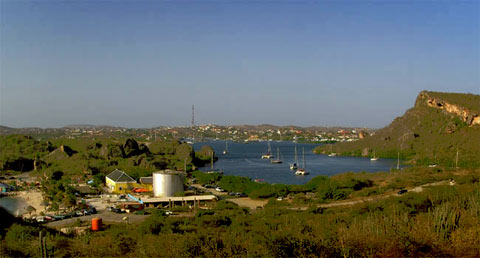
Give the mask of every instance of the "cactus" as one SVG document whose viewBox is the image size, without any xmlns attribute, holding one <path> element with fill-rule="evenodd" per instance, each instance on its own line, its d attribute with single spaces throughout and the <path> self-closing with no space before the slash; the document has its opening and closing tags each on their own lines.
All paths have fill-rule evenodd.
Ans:
<svg viewBox="0 0 480 258">
<path fill-rule="evenodd" d="M 43 232 L 41 230 L 39 233 L 40 255 L 43 258 L 54 258 L 55 256 L 55 250 L 53 246 L 50 251 L 49 249 L 48 251 L 47 245 L 47 241 L 45 236 L 43 236 Z"/>
<path fill-rule="evenodd" d="M 459 223 L 461 214 L 459 208 L 453 207 L 448 203 L 437 208 L 433 212 L 433 222 L 435 231 L 441 238 L 446 239 L 450 234 L 452 232 L 457 228 Z"/>
</svg>

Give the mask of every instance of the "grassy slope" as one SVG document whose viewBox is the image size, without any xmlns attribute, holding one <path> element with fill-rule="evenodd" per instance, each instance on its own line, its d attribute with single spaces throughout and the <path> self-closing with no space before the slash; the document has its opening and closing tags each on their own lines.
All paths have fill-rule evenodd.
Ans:
<svg viewBox="0 0 480 258">
<path fill-rule="evenodd" d="M 457 148 L 459 152 L 458 165 L 462 167 L 480 167 L 480 145 L 478 141 L 480 137 L 480 125 L 469 127 L 458 117 L 438 109 L 427 106 L 425 102 L 417 99 L 417 104 L 402 116 L 397 118 L 388 126 L 378 131 L 375 135 L 356 142 L 340 143 L 335 145 L 334 150 L 344 155 L 361 156 L 367 149 L 370 156 L 375 149 L 377 156 L 384 158 L 397 158 L 397 152 L 400 152 L 400 158 L 419 164 L 430 164 L 434 163 L 446 166 L 454 166 Z M 431 96 L 467 108 L 473 111 L 480 110 L 480 96 L 471 94 L 445 93 L 427 92 Z M 326 146 L 315 149 L 317 153 L 327 153 L 331 147 Z"/>
</svg>

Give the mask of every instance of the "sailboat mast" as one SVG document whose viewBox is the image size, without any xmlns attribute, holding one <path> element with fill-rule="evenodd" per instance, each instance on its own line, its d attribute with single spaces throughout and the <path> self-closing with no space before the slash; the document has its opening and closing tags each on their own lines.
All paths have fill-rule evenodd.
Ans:
<svg viewBox="0 0 480 258">
<path fill-rule="evenodd" d="M 297 148 L 295 145 L 295 164 L 298 164 Z"/>
<path fill-rule="evenodd" d="M 399 170 L 399 152 L 397 152 L 397 170 Z"/>
<path fill-rule="evenodd" d="M 302 149 L 303 164 L 303 168 L 305 169 L 306 168 L 305 163 L 304 146 Z"/>
</svg>

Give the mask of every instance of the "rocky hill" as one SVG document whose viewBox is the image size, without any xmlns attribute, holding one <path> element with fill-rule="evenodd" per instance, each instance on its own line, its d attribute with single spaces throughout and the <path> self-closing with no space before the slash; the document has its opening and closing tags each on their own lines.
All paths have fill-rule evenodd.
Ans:
<svg viewBox="0 0 480 258">
<path fill-rule="evenodd" d="M 480 95 L 455 93 L 446 93 L 422 91 L 417 98 L 414 107 L 410 109 L 402 116 L 397 118 L 388 126 L 379 130 L 373 135 L 356 142 L 340 143 L 333 146 L 323 146 L 316 149 L 317 153 L 326 153 L 332 150 L 343 155 L 364 156 L 372 156 L 374 151 L 381 158 L 397 158 L 398 153 L 401 159 L 407 160 L 412 163 L 425 165 L 434 164 L 449 166 L 470 167 L 480 167 Z M 458 164 L 457 161 L 457 151 L 458 153 Z"/>
</svg>

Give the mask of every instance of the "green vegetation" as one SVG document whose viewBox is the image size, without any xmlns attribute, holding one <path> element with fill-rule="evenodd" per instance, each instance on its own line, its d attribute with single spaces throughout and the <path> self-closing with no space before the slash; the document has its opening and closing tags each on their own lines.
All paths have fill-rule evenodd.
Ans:
<svg viewBox="0 0 480 258">
<path fill-rule="evenodd" d="M 365 156 L 372 156 L 374 151 L 376 155 L 382 158 L 396 158 L 399 153 L 401 159 L 417 165 L 426 165 L 435 164 L 450 167 L 476 168 L 480 166 L 480 145 L 478 141 L 480 137 L 480 125 L 469 126 L 461 117 L 446 112 L 442 109 L 430 107 L 427 103 L 427 99 L 419 97 L 414 108 L 409 110 L 402 116 L 397 118 L 388 126 L 378 131 L 374 135 L 355 142 L 347 142 L 334 144 L 336 152 L 342 155 Z M 427 92 L 428 96 L 437 98 L 443 101 L 463 107 L 480 114 L 480 96 L 471 94 L 460 94 Z M 316 148 L 315 153 L 328 153 L 331 146 L 327 145 Z M 457 150 L 458 152 L 458 163 L 457 160 Z"/>
<path fill-rule="evenodd" d="M 101 232 L 88 232 L 83 235 L 65 235 L 51 231 L 46 234 L 47 249 L 55 251 L 55 257 L 248 257 L 434 257 L 477 257 L 480 252 L 480 187 L 478 170 L 457 172 L 435 172 L 439 178 L 456 175 L 457 185 L 446 185 L 430 186 L 419 192 L 410 192 L 400 196 L 393 196 L 343 207 L 325 207 L 309 202 L 310 208 L 300 211 L 286 201 L 270 200 L 265 208 L 252 213 L 228 201 L 219 201 L 212 210 L 197 210 L 189 217 L 166 216 L 162 210 L 150 209 L 147 219 L 136 225 L 121 224 L 111 225 Z M 40 247 L 38 233 L 43 228 L 13 220 L 10 215 L 2 216 L 0 257 L 39 257 Z M 397 178 L 402 175 L 378 174 L 373 186 L 368 186 L 372 183 L 361 178 L 365 175 L 351 173 L 336 178 L 318 177 L 305 186 L 315 190 L 317 194 L 324 193 L 325 185 L 338 185 L 337 189 L 351 188 L 355 192 L 361 192 L 383 182 Z M 411 170 L 411 174 L 421 173 Z"/>
<path fill-rule="evenodd" d="M 331 177 L 321 176 L 317 176 L 305 185 L 295 185 L 275 184 L 261 183 L 255 182 L 246 177 L 234 176 L 222 176 L 217 173 L 205 173 L 197 171 L 192 174 L 202 184 L 216 184 L 228 192 L 240 193 L 244 193 L 253 198 L 258 198 L 283 197 L 289 194 L 315 192 L 320 199 L 324 201 L 331 200 L 337 200 L 346 199 L 352 192 L 360 190 L 364 188 L 373 186 L 373 181 L 363 178 L 366 174 L 360 174 L 349 173 Z"/>
<path fill-rule="evenodd" d="M 304 185 L 271 184 L 255 182 L 248 178 L 195 171 L 195 167 L 211 162 L 213 151 L 209 146 L 195 152 L 189 145 L 174 141 L 156 141 L 147 146 L 132 139 L 100 139 L 94 140 L 56 139 L 51 142 L 37 141 L 30 137 L 14 135 L 1 138 L 0 164 L 3 170 L 26 171 L 36 168 L 43 178 L 41 188 L 50 207 L 54 209 L 76 207 L 76 202 L 72 186 L 76 179 L 93 179 L 93 186 L 100 187 L 105 174 L 117 167 L 138 178 L 160 168 L 187 169 L 200 184 L 215 184 L 230 192 L 246 193 L 249 197 L 269 199 L 265 206 L 252 210 L 240 207 L 228 198 L 221 200 L 211 209 L 172 207 L 174 215 L 167 216 L 164 210 L 150 209 L 137 212 L 136 216 L 144 216 L 145 220 L 136 224 L 120 223 L 106 226 L 104 231 L 73 235 L 67 235 L 16 219 L 0 207 L 0 257 L 40 257 L 43 250 L 58 257 L 480 257 L 480 145 L 476 142 L 480 135 L 478 125 L 471 126 L 460 117 L 448 114 L 444 110 L 432 107 L 420 96 L 414 108 L 377 133 L 358 142 L 337 144 L 335 150 L 344 155 L 371 155 L 374 149 L 379 156 L 395 158 L 399 151 L 401 158 L 413 162 L 410 168 L 378 173 L 347 173 L 328 177 L 319 175 Z M 479 96 L 427 92 L 429 98 L 456 104 L 478 113 Z M 460 156 L 457 169 L 454 160 L 458 149 Z M 317 153 L 329 151 L 329 146 L 317 149 Z M 439 164 L 435 167 L 422 166 L 431 163 Z M 71 225 L 84 226 L 80 220 Z"/>
<path fill-rule="evenodd" d="M 210 162 L 210 153 L 207 159 L 204 154 L 212 149 L 206 146 L 196 153 L 190 145 L 176 141 L 160 141 L 152 142 L 148 147 L 144 144 L 138 144 L 134 139 L 68 139 L 62 138 L 49 141 L 38 141 L 29 136 L 11 135 L 9 136 L 0 136 L 0 172 L 5 173 L 30 171 L 35 169 L 47 177 L 58 171 L 62 172 L 69 177 L 80 178 L 91 178 L 98 174 L 105 175 L 117 168 L 126 171 L 135 179 L 144 176 L 150 176 L 152 171 L 163 169 L 171 169 L 192 171 L 198 167 Z"/>
<path fill-rule="evenodd" d="M 54 149 L 50 142 L 40 142 L 28 136 L 18 135 L 10 135 L 8 136 L 0 136 L 0 171 L 17 171 L 21 172 L 33 170 L 35 165 L 34 162 Z"/>
</svg>

